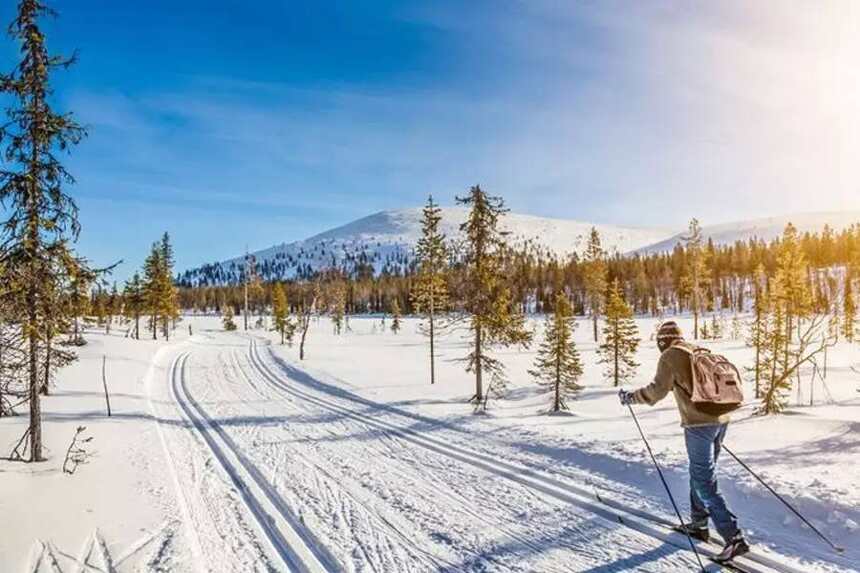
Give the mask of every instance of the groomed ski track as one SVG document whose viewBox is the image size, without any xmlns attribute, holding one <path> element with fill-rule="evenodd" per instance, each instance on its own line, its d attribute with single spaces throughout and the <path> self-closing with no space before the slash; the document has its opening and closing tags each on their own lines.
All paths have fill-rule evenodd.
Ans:
<svg viewBox="0 0 860 573">
<path fill-rule="evenodd" d="M 168 372 L 170 395 L 197 444 L 193 451 L 174 444 L 170 449 L 203 461 L 190 465 L 208 468 L 213 460 L 226 490 L 208 494 L 210 506 L 214 495 L 227 495 L 242 502 L 236 506 L 253 529 L 245 546 L 257 544 L 264 555 L 253 569 L 287 571 L 580 571 L 593 573 L 632 570 L 653 572 L 699 570 L 685 538 L 669 531 L 658 516 L 625 506 L 596 492 L 510 460 L 491 456 L 493 443 L 480 444 L 481 449 L 432 436 L 434 421 L 357 396 L 347 390 L 324 383 L 278 357 L 268 343 L 242 336 L 200 335 L 176 356 Z M 738 561 L 738 569 L 752 573 L 800 573 L 800 569 L 759 554 Z M 183 480 L 184 496 L 194 496 L 211 468 Z M 207 561 L 203 570 L 240 570 L 248 564 L 220 562 Z M 215 548 L 221 528 L 204 524 L 202 535 Z M 714 545 L 699 544 L 703 556 L 716 554 Z M 707 571 L 721 571 L 718 565 L 707 562 Z"/>
</svg>

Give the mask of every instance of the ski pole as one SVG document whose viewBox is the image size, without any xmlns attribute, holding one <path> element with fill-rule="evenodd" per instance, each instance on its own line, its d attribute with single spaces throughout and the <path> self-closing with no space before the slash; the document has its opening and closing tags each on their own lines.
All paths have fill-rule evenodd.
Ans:
<svg viewBox="0 0 860 573">
<path fill-rule="evenodd" d="M 844 553 L 845 549 L 835 544 L 820 531 L 807 519 L 791 504 L 778 493 L 757 474 L 745 463 L 727 447 L 723 443 L 722 447 L 729 455 L 754 477 L 771 493 L 818 535 L 823 540 L 838 553 Z"/>
<path fill-rule="evenodd" d="M 684 522 L 676 502 L 665 478 L 661 468 L 656 459 L 631 405 L 627 404 L 628 408 L 643 441 L 665 489 L 673 507 L 674 511 L 687 538 L 691 548 L 703 573 L 706 573 L 701 557 L 692 538 L 687 530 L 684 526 Z"/>
</svg>

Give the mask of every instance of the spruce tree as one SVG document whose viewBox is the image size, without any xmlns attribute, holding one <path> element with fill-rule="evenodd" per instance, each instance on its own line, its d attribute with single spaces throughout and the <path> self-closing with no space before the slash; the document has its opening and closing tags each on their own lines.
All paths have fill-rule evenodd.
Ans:
<svg viewBox="0 0 860 573">
<path fill-rule="evenodd" d="M 400 331 L 401 327 L 401 312 L 400 305 L 396 297 L 392 299 L 391 306 L 392 322 L 391 326 L 391 330 L 395 335 Z"/>
<path fill-rule="evenodd" d="M 140 277 L 139 273 L 136 272 L 125 284 L 123 292 L 124 304 L 124 313 L 127 319 L 133 323 L 133 338 L 140 339 L 140 318 L 144 308 L 145 302 L 143 286 Z"/>
<path fill-rule="evenodd" d="M 329 286 L 328 293 L 328 302 L 329 312 L 333 325 L 335 334 L 338 335 L 342 334 L 345 319 L 346 307 L 346 287 L 342 280 L 336 280 Z"/>
<path fill-rule="evenodd" d="M 573 337 L 576 324 L 570 304 L 564 294 L 557 294 L 555 301 L 553 314 L 547 317 L 543 340 L 538 350 L 534 366 L 529 372 L 541 386 L 549 388 L 552 392 L 552 411 L 557 412 L 563 409 L 568 410 L 566 399 L 578 393 L 582 388 L 578 382 L 584 370 Z"/>
<path fill-rule="evenodd" d="M 638 330 L 634 320 L 632 310 L 625 300 L 618 279 L 615 279 L 610 288 L 606 302 L 605 323 L 603 330 L 604 341 L 598 349 L 599 363 L 606 365 L 605 374 L 606 378 L 612 381 L 614 386 L 618 386 L 634 376 L 639 365 L 635 360 L 635 355 L 639 345 Z"/>
<path fill-rule="evenodd" d="M 504 260 L 506 248 L 505 237 L 499 226 L 499 218 L 507 212 L 501 198 L 487 195 L 479 186 L 474 186 L 467 197 L 457 198 L 457 202 L 468 207 L 470 211 L 466 221 L 460 227 L 465 239 L 465 249 L 461 261 L 464 271 L 464 282 L 462 290 L 463 307 L 468 316 L 470 332 L 470 351 L 464 359 L 467 372 L 475 373 L 475 393 L 472 400 L 479 406 L 486 408 L 489 391 L 494 388 L 497 394 L 503 391 L 506 381 L 503 364 L 489 353 L 489 348 L 495 344 L 506 346 L 518 344 L 529 345 L 531 334 L 525 327 L 525 318 L 517 309 L 505 276 Z M 484 383 L 484 374 L 490 376 L 490 384 L 485 394 Z"/>
<path fill-rule="evenodd" d="M 759 264 L 756 271 L 754 281 L 754 297 L 753 316 L 749 326 L 749 335 L 746 343 L 754 349 L 753 367 L 747 367 L 747 371 L 753 373 L 754 379 L 755 397 L 760 399 L 762 392 L 762 382 L 767 371 L 767 366 L 765 359 L 768 342 L 767 324 L 770 300 L 767 294 L 765 283 L 766 279 L 763 265 Z"/>
<path fill-rule="evenodd" d="M 685 271 L 684 280 L 690 293 L 691 304 L 694 320 L 694 339 L 699 339 L 699 317 L 703 309 L 704 296 L 703 287 L 710 281 L 710 273 L 707 265 L 706 254 L 702 244 L 703 238 L 698 220 L 693 218 L 689 225 L 688 234 L 683 237 L 687 259 L 687 267 Z"/>
<path fill-rule="evenodd" d="M 161 314 L 162 304 L 161 300 L 162 290 L 162 273 L 161 252 L 157 243 L 152 245 L 150 253 L 145 261 L 143 270 L 144 276 L 143 289 L 146 309 L 149 316 L 149 327 L 152 333 L 153 340 L 157 339 L 159 320 Z"/>
<path fill-rule="evenodd" d="M 788 368 L 788 354 L 786 350 L 788 346 L 787 312 L 784 302 L 786 298 L 779 281 L 774 280 L 771 284 L 771 289 L 768 293 L 767 306 L 769 313 L 765 324 L 764 337 L 764 345 L 761 357 L 763 372 L 761 395 L 761 404 L 757 412 L 764 414 L 780 413 L 787 404 L 788 394 L 791 388 L 789 379 L 785 374 Z"/>
<path fill-rule="evenodd" d="M 424 318 L 423 331 L 429 338 L 430 383 L 435 384 L 435 347 L 437 328 L 437 315 L 448 310 L 448 293 L 446 275 L 448 255 L 444 236 L 440 231 L 441 211 L 430 195 L 422 213 L 422 235 L 416 246 L 417 274 L 411 295 L 416 312 Z"/>
<path fill-rule="evenodd" d="M 79 227 L 76 204 L 63 188 L 75 180 L 58 159 L 60 153 L 68 151 L 86 135 L 71 113 L 58 113 L 53 106 L 50 75 L 59 68 L 68 68 L 74 60 L 50 54 L 46 48 L 45 37 L 39 20 L 54 13 L 39 0 L 19 0 L 15 17 L 8 29 L 9 35 L 20 44 L 20 61 L 10 73 L 0 75 L 0 93 L 8 98 L 7 116 L 0 129 L 0 151 L 4 160 L 0 172 L 0 201 L 4 206 L 0 258 L 5 268 L 4 306 L 13 310 L 23 332 L 26 356 L 30 422 L 28 427 L 30 461 L 43 461 L 40 390 L 44 382 L 39 377 L 40 355 L 45 353 L 46 320 L 61 320 L 69 308 L 58 294 L 64 288 L 56 271 L 61 264 L 77 264 L 68 244 L 78 237 Z"/>
<path fill-rule="evenodd" d="M 606 295 L 608 271 L 606 260 L 606 253 L 602 247 L 599 233 L 593 226 L 590 232 L 588 244 L 584 256 L 583 281 L 587 306 L 592 319 L 594 341 L 598 343 L 598 322 Z"/>
<path fill-rule="evenodd" d="M 853 342 L 856 334 L 856 306 L 854 301 L 853 288 L 853 277 L 850 271 L 846 271 L 843 288 L 842 314 L 841 329 L 842 334 L 847 342 Z"/>
<path fill-rule="evenodd" d="M 159 259 L 160 264 L 158 285 L 159 311 L 162 323 L 162 331 L 165 339 L 169 339 L 169 335 L 171 323 L 175 323 L 179 316 L 179 309 L 176 288 L 174 284 L 173 274 L 174 260 L 173 248 L 170 242 L 169 234 L 165 232 L 162 237 L 159 247 L 160 254 Z"/>
<path fill-rule="evenodd" d="M 281 340 L 281 344 L 285 344 L 288 340 L 292 345 L 292 340 L 295 328 L 295 326 L 289 315 L 289 307 L 285 291 L 281 282 L 276 282 L 272 291 L 272 299 L 273 317 L 276 331 L 280 334 Z"/>
</svg>

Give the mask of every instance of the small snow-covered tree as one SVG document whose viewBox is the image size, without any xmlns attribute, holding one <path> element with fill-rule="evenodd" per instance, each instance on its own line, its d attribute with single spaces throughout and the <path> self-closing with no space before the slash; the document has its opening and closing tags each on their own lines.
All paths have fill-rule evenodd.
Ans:
<svg viewBox="0 0 860 573">
<path fill-rule="evenodd" d="M 557 294 L 553 314 L 547 316 L 543 340 L 538 350 L 534 366 L 529 372 L 540 385 L 552 391 L 552 411 L 557 412 L 563 409 L 568 409 L 565 399 L 578 393 L 582 388 L 578 383 L 583 371 L 581 360 L 573 338 L 576 324 L 570 304 L 564 294 Z"/>
<path fill-rule="evenodd" d="M 238 328 L 234 321 L 234 313 L 233 309 L 232 304 L 227 304 L 224 309 L 222 316 L 222 323 L 224 330 L 229 331 L 234 331 Z"/>
<path fill-rule="evenodd" d="M 618 386 L 634 376 L 639 365 L 635 360 L 635 355 L 640 341 L 632 310 L 624 298 L 618 279 L 614 279 L 609 291 L 606 304 L 605 323 L 603 330 L 604 341 L 599 348 L 600 363 L 606 365 L 605 376 L 608 380 L 612 381 L 614 386 Z"/>
</svg>

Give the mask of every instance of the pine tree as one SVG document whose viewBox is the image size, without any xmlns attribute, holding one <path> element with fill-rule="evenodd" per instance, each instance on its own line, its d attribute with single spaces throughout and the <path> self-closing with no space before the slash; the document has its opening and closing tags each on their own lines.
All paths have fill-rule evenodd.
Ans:
<svg viewBox="0 0 860 573">
<path fill-rule="evenodd" d="M 856 306 L 854 301 L 853 288 L 853 277 L 850 271 L 846 271 L 843 288 L 841 332 L 847 342 L 853 342 L 856 334 Z"/>
<path fill-rule="evenodd" d="M 444 236 L 440 231 L 441 211 L 430 195 L 422 213 L 422 235 L 416 246 L 417 274 L 412 292 L 412 302 L 416 311 L 424 320 L 423 330 L 429 338 L 430 383 L 435 384 L 435 348 L 437 325 L 437 314 L 444 312 L 448 309 L 448 292 L 445 274 L 448 256 Z"/>
<path fill-rule="evenodd" d="M 126 281 L 123 292 L 124 304 L 124 313 L 127 319 L 133 323 L 133 338 L 140 339 L 140 318 L 144 308 L 145 301 L 143 287 L 139 273 L 135 273 L 132 278 Z"/>
<path fill-rule="evenodd" d="M 762 381 L 767 371 L 767 365 L 765 361 L 765 349 L 768 345 L 767 338 L 767 324 L 769 308 L 769 298 L 766 291 L 765 284 L 766 279 L 763 265 L 759 264 L 755 274 L 754 283 L 754 297 L 753 317 L 749 327 L 749 335 L 746 343 L 755 350 L 753 366 L 746 369 L 754 374 L 755 394 L 756 399 L 761 397 Z"/>
<path fill-rule="evenodd" d="M 578 383 L 583 371 L 582 363 L 572 335 L 577 327 L 569 301 L 563 294 L 557 294 L 555 301 L 553 314 L 547 317 L 543 341 L 538 350 L 533 370 L 528 371 L 539 384 L 550 389 L 552 393 L 552 411 L 557 412 L 563 409 L 567 410 L 566 399 L 583 389 Z"/>
<path fill-rule="evenodd" d="M 606 294 L 608 271 L 606 261 L 606 254 L 601 245 L 600 235 L 596 228 L 592 227 L 590 233 L 588 244 L 584 256 L 583 281 L 588 309 L 592 319 L 594 341 L 598 343 L 598 321 Z"/>
<path fill-rule="evenodd" d="M 782 315 L 785 332 L 781 339 L 783 343 L 783 355 L 782 362 L 786 368 L 790 361 L 790 345 L 794 335 L 794 329 L 799 326 L 800 320 L 809 315 L 812 308 L 812 296 L 808 285 L 807 264 L 798 235 L 797 230 L 790 222 L 785 229 L 776 254 L 776 270 L 773 281 L 774 303 L 774 312 L 779 311 Z"/>
<path fill-rule="evenodd" d="M 289 315 L 289 308 L 287 298 L 282 284 L 278 281 L 274 286 L 272 292 L 272 304 L 275 329 L 281 336 L 281 344 L 285 344 L 288 340 L 292 345 L 292 340 L 295 330 L 295 325 Z"/>
<path fill-rule="evenodd" d="M 67 289 L 68 293 L 66 298 L 68 306 L 68 312 L 72 318 L 72 329 L 70 335 L 70 344 L 77 346 L 81 346 L 85 344 L 82 334 L 81 321 L 85 321 L 90 312 L 90 299 L 89 290 L 91 285 L 90 279 L 85 273 L 77 272 L 70 279 Z"/>
<path fill-rule="evenodd" d="M 694 318 L 694 339 L 699 339 L 699 316 L 703 309 L 703 288 L 710 281 L 710 275 L 706 259 L 706 254 L 703 248 L 701 228 L 697 219 L 693 218 L 689 225 L 688 234 L 683 237 L 688 264 L 685 271 L 684 280 L 689 290 L 691 298 L 691 307 Z"/>
<path fill-rule="evenodd" d="M 234 321 L 234 313 L 233 308 L 231 304 L 226 304 L 222 316 L 222 323 L 224 330 L 229 331 L 234 331 L 238 328 Z"/>
<path fill-rule="evenodd" d="M 143 270 L 144 276 L 143 289 L 146 309 L 149 316 L 149 327 L 152 333 L 153 340 L 157 339 L 159 321 L 162 305 L 161 298 L 162 292 L 161 288 L 162 284 L 162 278 L 161 271 L 162 267 L 161 256 L 161 252 L 157 243 L 154 243 L 148 256 L 145 261 Z"/>
<path fill-rule="evenodd" d="M 346 288 L 342 280 L 336 280 L 330 286 L 328 290 L 328 303 L 330 316 L 334 327 L 334 331 L 336 335 L 340 335 L 343 331 L 346 309 Z"/>
<path fill-rule="evenodd" d="M 467 372 L 474 372 L 476 389 L 473 399 L 477 405 L 486 408 L 488 396 L 492 388 L 496 394 L 503 392 L 506 381 L 503 364 L 491 355 L 488 347 L 494 344 L 506 346 L 517 344 L 526 345 L 530 342 L 531 334 L 525 327 L 525 317 L 517 311 L 505 276 L 504 261 L 506 246 L 504 235 L 498 228 L 499 220 L 507 211 L 501 198 L 487 195 L 479 186 L 471 187 L 469 195 L 463 198 L 458 197 L 457 202 L 468 207 L 470 211 L 466 221 L 460 226 L 465 238 L 465 250 L 461 263 L 464 267 L 463 306 L 468 315 L 472 337 L 470 351 L 465 358 Z M 483 385 L 485 373 L 490 376 L 490 385 L 486 394 Z"/>
<path fill-rule="evenodd" d="M 173 248 L 170 242 L 169 234 L 165 232 L 162 237 L 159 247 L 160 254 L 159 259 L 160 264 L 158 286 L 159 307 L 162 324 L 162 331 L 165 339 L 169 339 L 170 326 L 171 322 L 175 323 L 179 316 L 179 309 L 176 288 L 174 284 L 173 274 L 174 260 Z"/>
<path fill-rule="evenodd" d="M 632 310 L 625 300 L 618 279 L 614 279 L 607 297 L 605 316 L 605 325 L 603 329 L 604 342 L 600 346 L 598 350 L 600 358 L 599 363 L 607 365 L 605 375 L 607 379 L 612 381 L 614 386 L 618 386 L 634 376 L 639 365 L 635 360 L 635 355 L 639 344 L 638 329 L 633 318 Z"/>
<path fill-rule="evenodd" d="M 15 311 L 14 317 L 20 323 L 26 355 L 30 421 L 28 430 L 30 461 L 43 461 L 40 393 L 44 383 L 40 376 L 40 356 L 48 352 L 44 333 L 67 316 L 68 306 L 59 294 L 64 288 L 61 280 L 76 274 L 75 268 L 58 276 L 56 272 L 60 266 L 81 264 L 71 253 L 69 242 L 77 239 L 79 228 L 76 204 L 63 189 L 65 185 L 74 183 L 74 179 L 58 160 L 58 155 L 79 143 L 86 134 L 70 113 L 57 113 L 52 106 L 50 76 L 57 68 L 68 68 L 74 60 L 48 54 L 39 20 L 54 13 L 38 0 L 19 0 L 15 18 L 8 29 L 9 35 L 20 44 L 20 61 L 11 73 L 0 75 L 0 93 L 8 97 L 7 118 L 0 128 L 0 151 L 4 160 L 0 173 L 0 201 L 4 205 L 0 259 L 5 265 L 4 287 L 4 306 Z"/>
<path fill-rule="evenodd" d="M 401 311 L 399 303 L 396 297 L 392 299 L 391 306 L 392 322 L 391 326 L 391 330 L 395 335 L 400 331 L 401 327 Z"/>
<path fill-rule="evenodd" d="M 785 408 L 790 387 L 790 379 L 784 375 L 788 367 L 788 354 L 785 350 L 788 346 L 787 312 L 784 302 L 786 298 L 782 290 L 782 284 L 778 281 L 772 281 L 766 304 L 769 311 L 764 329 L 764 342 L 761 360 L 763 373 L 761 397 L 762 402 L 758 410 L 759 413 L 766 414 L 779 413 Z"/>
</svg>

